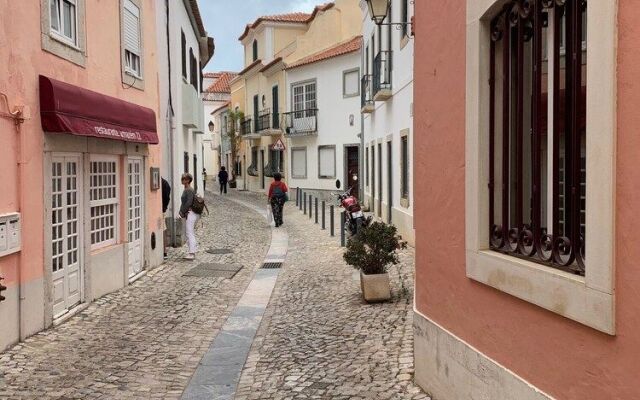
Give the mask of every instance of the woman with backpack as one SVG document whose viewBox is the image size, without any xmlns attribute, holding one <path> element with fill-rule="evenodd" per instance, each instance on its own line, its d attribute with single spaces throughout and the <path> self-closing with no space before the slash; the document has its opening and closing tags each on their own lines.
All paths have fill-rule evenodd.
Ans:
<svg viewBox="0 0 640 400">
<path fill-rule="evenodd" d="M 274 173 L 274 180 L 271 184 L 269 188 L 268 195 L 268 200 L 272 208 L 273 218 L 274 218 L 275 226 L 278 227 L 283 224 L 283 208 L 285 203 L 288 199 L 288 194 L 287 196 L 288 189 L 287 185 L 282 181 L 282 175 L 279 173 Z"/>
<path fill-rule="evenodd" d="M 195 233 L 195 226 L 200 216 L 191 209 L 196 196 L 196 192 L 191 186 L 193 179 L 192 174 L 184 173 L 181 178 L 181 183 L 183 184 L 184 188 L 181 198 L 181 205 L 179 215 L 181 218 L 186 220 L 186 237 L 188 248 L 188 254 L 183 258 L 187 260 L 194 260 L 197 249 L 197 245 Z"/>
</svg>

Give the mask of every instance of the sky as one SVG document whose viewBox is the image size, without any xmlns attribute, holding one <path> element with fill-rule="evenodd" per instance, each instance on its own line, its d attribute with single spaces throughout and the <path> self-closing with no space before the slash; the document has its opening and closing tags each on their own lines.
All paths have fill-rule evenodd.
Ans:
<svg viewBox="0 0 640 400">
<path fill-rule="evenodd" d="M 199 6 L 208 34 L 215 39 L 216 50 L 213 58 L 204 69 L 208 72 L 221 71 L 233 71 L 237 72 L 243 69 L 243 56 L 242 45 L 237 39 L 243 32 L 246 24 L 251 23 L 260 16 L 296 12 L 311 12 L 315 6 L 326 2 L 329 0 L 198 0 Z"/>
</svg>

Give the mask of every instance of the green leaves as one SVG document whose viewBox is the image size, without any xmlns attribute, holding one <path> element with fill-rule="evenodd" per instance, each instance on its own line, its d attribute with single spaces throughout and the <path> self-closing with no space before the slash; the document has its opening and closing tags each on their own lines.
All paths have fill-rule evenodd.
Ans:
<svg viewBox="0 0 640 400">
<path fill-rule="evenodd" d="M 396 251 L 399 247 L 404 247 L 398 239 L 396 227 L 379 222 L 373 222 L 369 226 L 362 228 L 360 232 L 355 236 L 348 240 L 346 251 L 343 256 L 344 260 L 350 265 L 366 274 L 376 274 L 385 273 L 389 265 L 398 263 L 399 261 Z"/>
</svg>

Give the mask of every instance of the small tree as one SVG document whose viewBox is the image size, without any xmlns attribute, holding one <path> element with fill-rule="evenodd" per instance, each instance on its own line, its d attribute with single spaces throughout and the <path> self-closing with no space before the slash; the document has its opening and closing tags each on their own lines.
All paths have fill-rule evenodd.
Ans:
<svg viewBox="0 0 640 400">
<path fill-rule="evenodd" d="M 234 111 L 230 110 L 228 114 L 230 125 L 227 130 L 227 135 L 229 139 L 231 152 L 231 157 L 233 165 L 230 172 L 231 176 L 231 182 L 235 181 L 235 176 L 236 170 L 235 166 L 237 155 L 239 151 L 241 142 L 241 133 L 239 128 L 238 130 L 238 126 L 244 119 L 244 113 L 240 111 Z"/>
<path fill-rule="evenodd" d="M 399 248 L 403 248 L 407 245 L 400 242 L 397 236 L 397 231 L 396 227 L 379 222 L 373 222 L 368 226 L 361 229 L 358 234 L 349 240 L 343 258 L 349 264 L 366 275 L 386 273 L 389 265 L 396 265 L 399 261 L 396 251 Z"/>
</svg>

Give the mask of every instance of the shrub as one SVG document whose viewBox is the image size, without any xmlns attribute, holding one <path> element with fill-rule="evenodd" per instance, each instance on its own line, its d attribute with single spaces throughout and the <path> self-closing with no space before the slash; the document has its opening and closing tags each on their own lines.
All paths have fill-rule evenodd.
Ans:
<svg viewBox="0 0 640 400">
<path fill-rule="evenodd" d="M 396 265 L 399 261 L 396 250 L 401 247 L 405 247 L 400 242 L 397 236 L 397 231 L 396 227 L 379 222 L 373 222 L 369 226 L 362 228 L 360 232 L 348 241 L 346 251 L 343 256 L 345 261 L 356 269 L 368 275 L 385 273 L 390 264 Z"/>
</svg>

